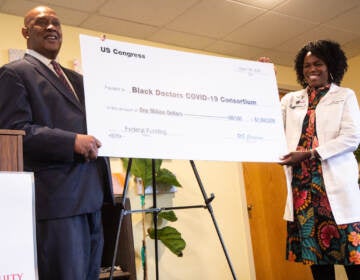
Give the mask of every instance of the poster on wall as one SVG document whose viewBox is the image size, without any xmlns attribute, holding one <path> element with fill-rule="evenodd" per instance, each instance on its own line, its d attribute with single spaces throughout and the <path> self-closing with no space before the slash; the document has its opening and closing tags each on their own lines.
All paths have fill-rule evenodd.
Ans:
<svg viewBox="0 0 360 280">
<path fill-rule="evenodd" d="M 88 133 L 98 138 L 102 143 L 99 155 L 115 157 L 238 161 L 278 162 L 280 157 L 286 153 L 286 146 L 276 79 L 273 64 L 192 53 L 98 38 L 80 34 L 80 40 L 84 80 Z"/>
<path fill-rule="evenodd" d="M 1 225 L 0 236 L 0 279 L 23 280 L 38 280 L 37 270 L 36 247 L 35 224 L 35 208 L 34 182 L 33 173 L 19 172 L 0 172 L 0 203 L 1 207 L 0 216 Z"/>
</svg>

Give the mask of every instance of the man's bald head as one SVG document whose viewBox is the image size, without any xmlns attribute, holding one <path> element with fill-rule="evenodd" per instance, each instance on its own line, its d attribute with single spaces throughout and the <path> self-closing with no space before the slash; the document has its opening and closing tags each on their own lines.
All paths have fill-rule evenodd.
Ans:
<svg viewBox="0 0 360 280">
<path fill-rule="evenodd" d="M 24 26 L 22 29 L 22 33 L 24 37 L 27 41 L 27 48 L 35 51 L 50 59 L 55 59 L 60 49 L 62 42 L 62 33 L 60 21 L 55 11 L 47 6 L 39 6 L 32 9 L 27 12 L 24 18 Z"/>
</svg>

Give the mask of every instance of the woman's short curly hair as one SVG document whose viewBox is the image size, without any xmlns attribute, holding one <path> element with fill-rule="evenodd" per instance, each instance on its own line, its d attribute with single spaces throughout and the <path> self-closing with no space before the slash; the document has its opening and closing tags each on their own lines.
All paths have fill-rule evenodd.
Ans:
<svg viewBox="0 0 360 280">
<path fill-rule="evenodd" d="M 304 89 L 307 85 L 303 72 L 303 67 L 304 59 L 306 55 L 309 51 L 315 56 L 322 60 L 326 65 L 328 69 L 329 75 L 329 81 L 330 81 L 340 86 L 340 84 L 346 71 L 348 67 L 347 63 L 347 59 L 344 52 L 338 43 L 330 40 L 319 40 L 310 42 L 303 47 L 298 53 L 295 58 L 295 66 L 294 66 L 297 76 L 297 80 L 299 84 L 303 86 Z"/>
</svg>

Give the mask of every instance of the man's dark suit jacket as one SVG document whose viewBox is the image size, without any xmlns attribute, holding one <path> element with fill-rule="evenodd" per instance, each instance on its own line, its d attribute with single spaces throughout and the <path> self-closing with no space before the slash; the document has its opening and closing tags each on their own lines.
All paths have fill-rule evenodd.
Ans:
<svg viewBox="0 0 360 280">
<path fill-rule="evenodd" d="M 24 59 L 12 62 L 0 68 L 0 129 L 7 129 L 24 130 L 26 134 L 24 138 L 24 170 L 34 172 L 35 179 L 36 205 L 36 213 L 37 219 L 49 219 L 61 217 L 67 217 L 97 211 L 102 207 L 104 192 L 107 199 L 111 199 L 112 189 L 110 169 L 108 159 L 99 157 L 96 161 L 85 162 L 82 156 L 74 153 L 75 134 L 87 134 L 86 123 L 83 81 L 82 76 L 73 71 L 63 68 L 63 70 L 71 82 L 78 96 L 79 102 L 52 71 L 38 60 L 30 55 L 25 55 Z"/>
</svg>

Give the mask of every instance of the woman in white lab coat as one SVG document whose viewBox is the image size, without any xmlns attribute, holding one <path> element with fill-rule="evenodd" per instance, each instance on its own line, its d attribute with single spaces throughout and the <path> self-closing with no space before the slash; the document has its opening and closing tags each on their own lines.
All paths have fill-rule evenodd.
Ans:
<svg viewBox="0 0 360 280">
<path fill-rule="evenodd" d="M 347 69 L 347 58 L 337 42 L 325 40 L 320 40 L 306 44 L 298 53 L 295 60 L 295 68 L 298 81 L 304 89 L 286 94 L 281 100 L 284 123 L 289 153 L 282 158 L 281 164 L 286 166 L 287 183 L 288 193 L 284 217 L 287 221 L 287 246 L 286 251 L 288 260 L 310 264 L 314 279 L 335 279 L 334 264 L 344 264 L 348 278 L 352 280 L 360 279 L 360 191 L 358 183 L 358 166 L 353 153 L 359 145 L 360 139 L 360 112 L 355 94 L 351 89 L 340 87 L 340 83 Z"/>
</svg>

